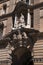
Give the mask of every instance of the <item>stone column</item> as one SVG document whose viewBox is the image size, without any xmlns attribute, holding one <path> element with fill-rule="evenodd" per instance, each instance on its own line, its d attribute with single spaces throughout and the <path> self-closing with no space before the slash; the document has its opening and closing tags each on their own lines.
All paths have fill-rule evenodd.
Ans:
<svg viewBox="0 0 43 65">
<path fill-rule="evenodd" d="M 18 20 L 16 19 L 18 19 L 16 15 L 15 14 L 14 26 L 16 28 L 18 28 Z"/>
<path fill-rule="evenodd" d="M 3 20 L 4 25 L 3 34 L 2 36 L 5 36 L 6 32 L 7 24 L 6 25 L 7 21 L 6 19 L 4 22 Z"/>
<path fill-rule="evenodd" d="M 31 4 L 31 0 L 29 0 L 29 6 Z"/>
<path fill-rule="evenodd" d="M 29 11 L 28 9 L 27 21 L 27 27 L 30 28 L 31 28 L 31 16 L 29 12 Z"/>
<path fill-rule="evenodd" d="M 31 19 L 30 10 L 28 8 L 27 20 L 27 28 L 31 28 Z M 31 0 L 29 0 L 29 4 L 28 2 L 29 6 L 31 4 Z"/>
</svg>

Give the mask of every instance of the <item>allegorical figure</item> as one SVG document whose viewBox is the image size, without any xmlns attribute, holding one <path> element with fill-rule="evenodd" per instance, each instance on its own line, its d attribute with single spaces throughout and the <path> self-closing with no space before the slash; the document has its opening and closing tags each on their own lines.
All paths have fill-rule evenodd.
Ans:
<svg viewBox="0 0 43 65">
<path fill-rule="evenodd" d="M 23 14 L 21 12 L 21 16 L 19 18 L 16 16 L 15 15 L 15 20 L 14 27 L 17 28 L 25 27 L 25 22 Z"/>
</svg>

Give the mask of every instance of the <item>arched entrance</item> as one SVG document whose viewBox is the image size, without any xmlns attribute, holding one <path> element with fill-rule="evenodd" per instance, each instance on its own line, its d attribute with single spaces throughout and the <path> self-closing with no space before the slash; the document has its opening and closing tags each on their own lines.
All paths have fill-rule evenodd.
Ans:
<svg viewBox="0 0 43 65">
<path fill-rule="evenodd" d="M 17 49 L 13 50 L 11 55 L 12 57 L 12 65 L 34 65 L 31 54 L 31 52 L 29 51 L 30 50 L 25 47 L 18 47 L 20 48 L 15 48 Z"/>
</svg>

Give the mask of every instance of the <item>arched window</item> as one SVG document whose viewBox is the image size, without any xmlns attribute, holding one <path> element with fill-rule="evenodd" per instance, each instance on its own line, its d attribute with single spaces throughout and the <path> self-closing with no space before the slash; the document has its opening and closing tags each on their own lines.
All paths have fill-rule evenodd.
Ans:
<svg viewBox="0 0 43 65">
<path fill-rule="evenodd" d="M 29 0 L 26 0 L 26 3 L 29 3 Z"/>
<path fill-rule="evenodd" d="M 2 37 L 4 25 L 3 22 L 0 22 L 0 40 Z"/>
</svg>

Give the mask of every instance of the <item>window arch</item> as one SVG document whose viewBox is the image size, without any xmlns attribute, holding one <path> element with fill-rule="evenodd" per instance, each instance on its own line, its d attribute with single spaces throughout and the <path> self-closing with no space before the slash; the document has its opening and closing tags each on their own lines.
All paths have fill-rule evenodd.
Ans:
<svg viewBox="0 0 43 65">
<path fill-rule="evenodd" d="M 0 22 L 0 40 L 2 37 L 4 25 L 3 22 Z"/>
<path fill-rule="evenodd" d="M 26 3 L 29 3 L 29 0 L 26 0 Z"/>
</svg>

